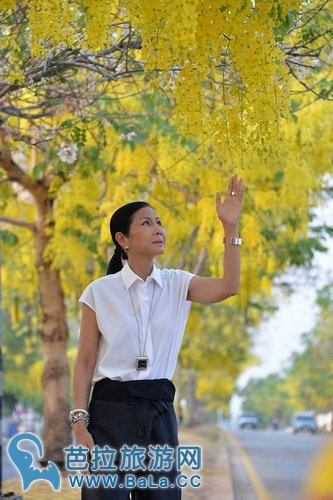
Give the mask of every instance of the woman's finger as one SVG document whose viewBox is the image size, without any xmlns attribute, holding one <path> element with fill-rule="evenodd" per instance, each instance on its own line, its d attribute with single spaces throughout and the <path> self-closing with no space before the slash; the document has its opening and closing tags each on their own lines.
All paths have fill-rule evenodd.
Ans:
<svg viewBox="0 0 333 500">
<path fill-rule="evenodd" d="M 93 449 L 95 445 L 94 441 L 90 433 L 88 440 L 87 441 L 87 445 L 90 451 L 90 453 Z"/>
</svg>

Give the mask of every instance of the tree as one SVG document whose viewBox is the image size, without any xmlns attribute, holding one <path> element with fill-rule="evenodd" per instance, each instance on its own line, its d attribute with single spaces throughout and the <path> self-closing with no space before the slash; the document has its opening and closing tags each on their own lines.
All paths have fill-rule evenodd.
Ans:
<svg viewBox="0 0 333 500">
<path fill-rule="evenodd" d="M 100 92 L 105 92 L 104 85 L 145 72 L 147 79 L 146 86 L 160 89 L 175 104 L 173 118 L 180 132 L 205 142 L 205 148 L 215 147 L 221 162 L 243 163 L 247 151 L 258 150 L 264 155 L 278 151 L 284 124 L 289 113 L 291 89 L 293 96 L 292 113 L 304 104 L 298 99 L 304 92 L 309 95 L 309 100 L 324 99 L 331 100 L 332 87 L 330 81 L 331 8 L 327 0 L 313 0 L 304 4 L 298 0 L 263 0 L 239 2 L 235 0 L 206 2 L 202 0 L 182 1 L 151 0 L 143 3 L 138 0 L 127 0 L 120 7 L 118 1 L 87 0 L 83 3 L 74 1 L 52 0 L 42 5 L 36 0 L 31 0 L 27 5 L 21 1 L 3 0 L 1 6 L 7 9 L 1 18 L 5 40 L 1 48 L 5 63 L 3 69 L 4 82 L 0 88 L 0 95 L 7 98 L 1 110 L 5 116 L 24 116 L 33 120 L 49 114 L 50 110 L 63 105 L 64 100 L 87 105 L 86 93 L 71 84 L 75 80 L 81 81 L 81 73 L 89 72 L 101 83 Z M 33 103 L 25 102 L 24 89 L 33 90 Z M 20 106 L 11 102 L 11 94 L 23 96 Z M 300 82 L 295 88 L 290 77 Z M 62 83 L 60 90 L 55 87 L 54 82 Z M 44 91 L 43 86 L 47 81 L 48 91 Z M 48 20 L 53 28 L 50 33 Z"/>
<path fill-rule="evenodd" d="M 64 462 L 58 443 L 63 441 L 70 442 L 70 430 L 64 419 L 59 419 L 59 414 L 69 413 L 68 392 L 68 382 L 67 347 L 68 333 L 63 290 L 60 281 L 59 271 L 51 268 L 52 262 L 43 255 L 51 235 L 46 233 L 52 219 L 52 202 L 48 195 L 49 181 L 45 179 L 37 181 L 32 180 L 12 159 L 6 147 L 5 139 L 3 136 L 3 147 L 1 159 L 1 166 L 7 174 L 7 178 L 13 180 L 24 188 L 33 198 L 36 212 L 34 222 L 2 216 L 3 221 L 28 229 L 34 234 L 36 253 L 36 259 L 35 264 L 38 275 L 40 294 L 40 303 L 44 318 L 42 331 L 40 332 L 43 348 L 44 369 L 42 382 L 44 393 L 52 396 L 44 398 L 45 434 L 45 455 L 60 463 Z"/>
<path fill-rule="evenodd" d="M 304 351 L 300 353 L 295 353 L 291 361 L 291 367 L 287 374 L 287 383 L 293 387 L 295 392 L 295 397 L 298 407 L 302 409 L 311 409 L 318 412 L 325 412 L 332 411 L 333 407 L 333 384 L 332 380 L 333 370 L 332 360 L 333 352 L 333 337 L 332 330 L 333 318 L 332 295 L 332 286 L 328 286 L 319 293 L 318 301 L 321 306 L 321 312 L 317 324 L 313 330 L 303 336 Z M 328 298 L 330 298 L 330 303 L 326 303 Z"/>
<path fill-rule="evenodd" d="M 332 285 L 328 285 L 318 293 L 317 301 L 321 308 L 321 312 L 316 325 L 313 330 L 303 335 L 303 341 L 304 351 L 292 354 L 288 362 L 287 367 L 281 375 L 272 374 L 265 378 L 250 380 L 246 387 L 240 391 L 240 395 L 244 397 L 243 409 L 259 411 L 266 424 L 271 416 L 275 415 L 287 419 L 294 412 L 302 410 L 306 411 L 311 410 L 318 413 L 332 411 L 333 405 L 332 396 L 333 392 L 332 381 L 333 368 L 332 364 L 333 344 L 332 324 L 333 320 L 332 295 Z"/>
<path fill-rule="evenodd" d="M 244 399 L 242 406 L 244 411 L 256 411 L 260 417 L 260 424 L 266 427 L 270 426 L 274 417 L 278 417 L 280 421 L 288 422 L 290 417 L 295 409 L 290 400 L 290 395 L 286 386 L 283 375 L 276 374 L 272 374 L 262 379 L 251 379 L 248 383 L 245 388 L 239 391 L 239 395 L 243 397 Z"/>
</svg>

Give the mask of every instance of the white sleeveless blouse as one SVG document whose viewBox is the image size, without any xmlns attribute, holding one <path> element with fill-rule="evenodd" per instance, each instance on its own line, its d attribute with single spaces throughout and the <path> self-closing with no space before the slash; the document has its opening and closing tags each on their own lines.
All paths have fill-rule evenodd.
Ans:
<svg viewBox="0 0 333 500">
<path fill-rule="evenodd" d="M 189 283 L 194 274 L 182 270 L 166 269 L 158 269 L 155 265 L 152 272 L 145 281 L 133 272 L 127 262 L 119 273 L 104 276 L 90 283 L 80 296 L 77 302 L 87 304 L 95 312 L 99 330 L 101 334 L 97 354 L 97 360 L 92 380 L 92 384 L 105 377 L 122 381 L 165 378 L 171 380 L 174 374 L 178 355 L 192 302 L 186 300 Z M 143 354 L 144 337 L 146 336 L 146 354 L 148 358 L 148 365 L 146 370 L 136 370 L 137 357 Z M 147 326 L 150 306 L 151 307 L 149 324 Z M 153 301 L 151 301 L 154 289 Z"/>
</svg>

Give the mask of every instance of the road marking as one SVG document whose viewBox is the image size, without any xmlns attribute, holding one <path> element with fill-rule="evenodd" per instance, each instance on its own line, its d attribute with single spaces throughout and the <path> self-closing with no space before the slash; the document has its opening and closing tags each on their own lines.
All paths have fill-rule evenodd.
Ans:
<svg viewBox="0 0 333 500">
<path fill-rule="evenodd" d="M 272 500 L 270 495 L 264 485 L 251 462 L 251 461 L 248 455 L 242 447 L 235 435 L 230 432 L 226 434 L 228 434 L 228 438 L 236 449 L 237 453 L 241 460 L 258 500 Z"/>
</svg>

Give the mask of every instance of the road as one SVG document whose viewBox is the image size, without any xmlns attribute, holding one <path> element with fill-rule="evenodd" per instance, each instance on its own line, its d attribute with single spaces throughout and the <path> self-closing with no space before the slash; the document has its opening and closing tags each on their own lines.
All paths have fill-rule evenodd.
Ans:
<svg viewBox="0 0 333 500">
<path fill-rule="evenodd" d="M 7 451 L 7 443 L 3 446 L 2 455 L 2 480 L 4 481 L 10 478 L 15 476 L 19 476 L 19 474 L 16 468 L 11 461 L 8 456 Z"/>
<path fill-rule="evenodd" d="M 325 444 L 327 438 L 323 435 L 294 434 L 282 431 L 243 430 L 237 431 L 230 435 L 229 444 L 230 461 L 232 466 L 235 500 L 302 500 L 302 487 L 309 471 L 312 461 Z"/>
</svg>

